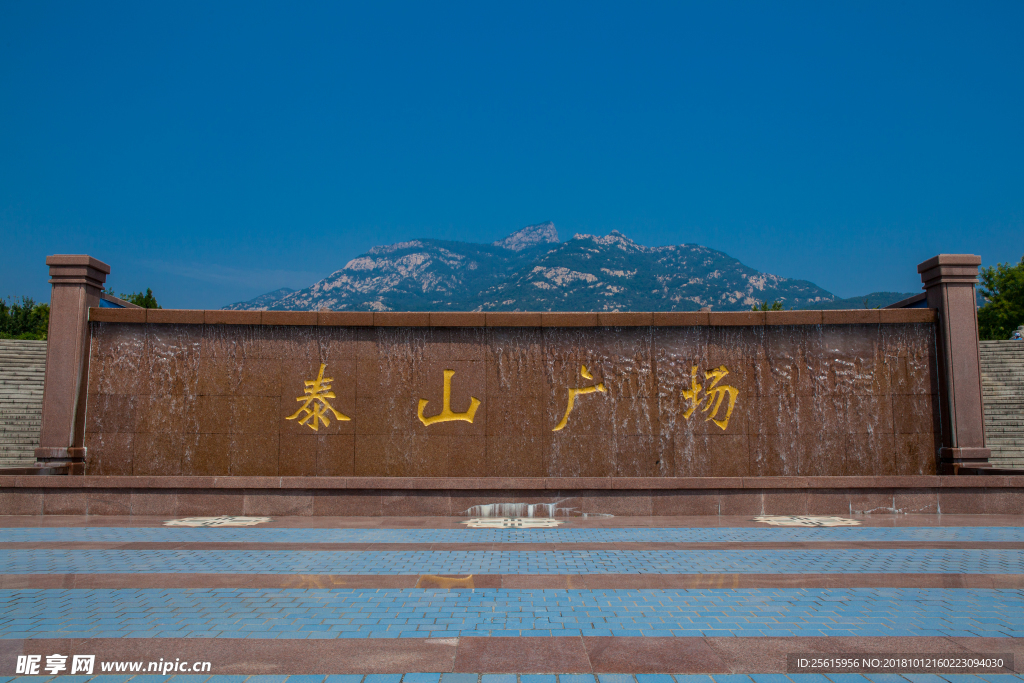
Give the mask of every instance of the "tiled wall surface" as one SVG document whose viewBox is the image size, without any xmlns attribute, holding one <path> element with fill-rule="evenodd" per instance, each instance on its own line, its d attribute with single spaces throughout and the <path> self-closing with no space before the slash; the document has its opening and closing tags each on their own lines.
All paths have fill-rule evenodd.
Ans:
<svg viewBox="0 0 1024 683">
<path fill-rule="evenodd" d="M 87 474 L 109 475 L 543 477 L 776 476 L 934 474 L 939 427 L 934 324 L 928 322 L 614 327 L 456 327 L 206 324 L 93 322 L 87 406 Z M 332 380 L 330 406 L 351 419 L 313 429 L 286 418 L 296 412 L 307 381 L 315 379 L 322 363 Z M 694 366 L 705 397 L 712 382 L 705 373 L 724 366 L 728 372 L 718 383 L 736 388 L 736 405 L 724 429 L 704 418 L 724 419 L 729 396 L 718 411 L 703 412 L 704 402 L 687 418 Z M 466 412 L 472 396 L 481 402 L 472 420 L 423 425 L 417 415 L 419 401 L 426 399 L 425 417 L 441 412 L 444 371 L 451 370 L 451 411 Z M 552 431 L 565 414 L 569 390 L 601 383 L 607 391 L 579 395 L 564 429 Z M 593 379 L 581 375 L 585 365 Z"/>
</svg>

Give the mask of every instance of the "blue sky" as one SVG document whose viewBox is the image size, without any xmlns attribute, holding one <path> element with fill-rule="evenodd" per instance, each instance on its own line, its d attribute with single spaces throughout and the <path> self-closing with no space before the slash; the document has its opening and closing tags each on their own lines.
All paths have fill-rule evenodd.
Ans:
<svg viewBox="0 0 1024 683">
<path fill-rule="evenodd" d="M 562 237 L 619 230 L 644 245 L 699 243 L 721 250 L 760 270 L 814 282 L 843 297 L 881 290 L 918 291 L 917 263 L 939 252 L 981 254 L 986 264 L 1021 259 L 1024 243 L 1024 2 L 468 3 L 55 2 L 9 0 L 0 4 L 0 228 L 4 253 L 0 293 L 49 300 L 45 255 L 86 252 L 111 264 L 115 291 L 153 288 L 164 307 L 214 308 L 284 286 L 305 287 L 374 245 L 421 237 L 491 242 L 527 224 L 553 219 Z"/>
</svg>

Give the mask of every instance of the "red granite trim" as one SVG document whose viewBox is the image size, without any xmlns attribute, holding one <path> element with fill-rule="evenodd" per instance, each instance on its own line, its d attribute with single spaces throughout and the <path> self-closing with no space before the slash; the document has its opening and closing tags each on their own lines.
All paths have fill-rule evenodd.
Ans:
<svg viewBox="0 0 1024 683">
<path fill-rule="evenodd" d="M 318 324 L 318 311 L 261 311 L 261 325 L 314 326 Z"/>
<path fill-rule="evenodd" d="M 709 325 L 714 326 L 760 326 L 765 324 L 765 312 L 759 311 L 743 311 L 741 312 L 713 312 L 709 313 Z"/>
<path fill-rule="evenodd" d="M 822 311 L 765 311 L 765 325 L 820 325 L 822 321 Z"/>
<path fill-rule="evenodd" d="M 93 307 L 89 309 L 89 321 L 94 322 L 131 323 L 146 323 L 146 309 L 138 308 L 119 308 Z"/>
<path fill-rule="evenodd" d="M 201 310 L 175 309 L 146 309 L 146 322 L 157 324 L 203 324 L 205 319 L 205 312 Z"/>
<path fill-rule="evenodd" d="M 443 529 L 463 529 L 465 517 L 396 515 L 387 517 L 376 515 L 274 516 L 259 528 L 401 529 L 418 528 Z M 751 515 L 692 516 L 668 515 L 576 518 L 564 519 L 575 528 L 768 528 L 764 523 L 756 522 Z M 855 519 L 864 527 L 930 527 L 959 528 L 982 527 L 1024 527 L 1024 515 L 992 514 L 911 513 L 896 515 L 854 515 Z M 170 517 L 166 515 L 50 515 L 44 516 L 34 511 L 15 515 L 0 515 L 0 528 L 35 528 L 132 527 L 147 528 L 162 527 Z"/>
<path fill-rule="evenodd" d="M 710 312 L 655 312 L 652 316 L 652 322 L 654 326 L 701 326 L 708 325 Z"/>
<path fill-rule="evenodd" d="M 486 322 L 486 314 L 482 312 L 431 312 L 429 315 L 429 324 L 433 327 L 484 327 Z"/>
<path fill-rule="evenodd" d="M 213 674 L 323 675 L 334 673 L 405 673 L 411 671 L 486 673 L 748 673 L 785 673 L 788 653 L 816 653 L 967 654 L 1012 653 L 1019 671 L 1024 667 L 1024 638 L 868 637 L 836 637 L 746 638 L 566 637 L 542 638 L 358 639 L 309 640 L 136 638 L 114 639 L 44 639 L 10 640 L 0 642 L 0 670 L 13 671 L 19 654 L 93 654 L 98 661 L 153 661 L 156 653 L 164 660 L 210 661 Z"/>
<path fill-rule="evenodd" d="M 937 312 L 932 309 L 861 309 L 822 311 L 656 312 L 624 312 L 602 313 L 578 312 L 555 313 L 527 312 L 445 312 L 295 311 L 237 311 L 186 309 L 123 309 L 94 307 L 90 309 L 90 320 L 94 322 L 134 323 L 215 324 L 360 326 L 425 326 L 526 327 L 687 326 L 720 325 L 738 326 L 791 325 L 912 324 L 937 322 Z"/>
<path fill-rule="evenodd" d="M 373 317 L 373 322 L 375 326 L 405 326 L 424 327 L 430 325 L 429 312 L 374 312 Z"/>
<path fill-rule="evenodd" d="M 541 313 L 537 312 L 533 313 L 523 312 L 487 312 L 485 318 L 487 327 L 541 327 Z"/>
<path fill-rule="evenodd" d="M 350 312 L 330 311 L 318 311 L 317 324 L 320 326 L 362 326 L 364 327 L 373 326 L 373 312 L 369 311 L 354 311 Z"/>
<path fill-rule="evenodd" d="M 262 311 L 211 310 L 204 311 L 204 320 L 205 324 L 228 324 L 261 325 Z"/>
<path fill-rule="evenodd" d="M 585 478 L 363 477 L 241 477 L 171 476 L 29 476 L 0 474 L 0 488 L 124 489 L 203 489 L 277 489 L 452 490 L 601 490 L 605 489 L 628 490 L 708 490 L 741 489 L 755 491 L 766 489 L 836 489 L 845 491 L 855 489 L 905 489 L 951 488 L 960 489 L 1024 488 L 1024 476 L 946 476 L 940 475 L 849 477 L 725 477 L 686 478 L 656 477 L 617 478 L 613 477 Z"/>
<path fill-rule="evenodd" d="M 542 327 L 593 327 L 598 326 L 598 314 L 586 312 L 545 312 L 541 314 L 541 323 Z"/>
<path fill-rule="evenodd" d="M 611 312 L 609 313 L 598 313 L 598 325 L 608 327 L 628 327 L 649 326 L 653 325 L 653 313 Z"/>
<path fill-rule="evenodd" d="M 822 312 L 823 316 L 822 320 L 823 324 L 830 325 L 873 324 L 880 324 L 880 309 L 851 309 L 847 310 L 831 310 Z"/>
<path fill-rule="evenodd" d="M 906 308 L 902 309 L 879 309 L 880 321 L 883 324 L 901 324 L 934 323 L 937 321 L 937 310 L 926 308 Z"/>
<path fill-rule="evenodd" d="M 713 649 L 705 638 L 678 638 L 584 637 L 583 642 L 594 673 L 679 673 L 690 672 L 713 673 L 727 673 L 731 671 L 727 659 Z"/>
<path fill-rule="evenodd" d="M 458 639 L 458 646 L 453 671 L 471 673 L 503 673 L 507 672 L 526 673 L 588 673 L 593 670 L 584 641 L 578 637 L 534 638 L 479 637 L 464 637 Z"/>
<path fill-rule="evenodd" d="M 515 590 L 567 589 L 574 590 L 653 589 L 850 588 L 937 588 L 1024 589 L 1024 575 L 936 574 L 624 574 L 556 575 L 528 574 L 524 575 L 472 575 L 473 588 L 499 588 Z M 425 577 L 418 575 L 293 575 L 271 574 L 205 574 L 173 573 L 125 574 L 0 574 L 0 589 L 87 589 L 110 588 L 138 589 L 157 588 L 363 588 L 369 589 L 414 588 Z"/>
</svg>

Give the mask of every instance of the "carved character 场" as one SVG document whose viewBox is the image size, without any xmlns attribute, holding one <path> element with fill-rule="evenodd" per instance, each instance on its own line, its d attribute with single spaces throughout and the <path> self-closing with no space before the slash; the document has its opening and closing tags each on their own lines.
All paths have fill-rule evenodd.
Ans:
<svg viewBox="0 0 1024 683">
<path fill-rule="evenodd" d="M 459 421 L 473 422 L 475 414 L 481 402 L 475 397 L 470 396 L 470 407 L 466 412 L 458 413 L 453 412 L 450 407 L 451 395 L 451 378 L 455 374 L 455 370 L 444 370 L 444 376 L 442 410 L 439 414 L 429 417 L 425 417 L 424 410 L 429 401 L 425 399 L 420 399 L 418 405 L 418 416 L 421 422 L 426 426 L 440 422 Z"/>
<path fill-rule="evenodd" d="M 697 381 L 698 367 L 692 365 L 691 374 L 691 385 L 689 389 L 682 389 L 682 397 L 690 402 L 688 409 L 683 413 L 683 417 L 688 420 L 700 404 L 705 404 L 701 411 L 708 414 L 704 421 L 711 421 L 724 431 L 727 427 L 737 400 L 739 391 L 736 387 L 718 384 L 730 371 L 723 365 L 704 374 L 704 378 L 713 380 L 707 389 L 707 394 L 701 395 L 705 387 Z M 715 419 L 719 412 L 726 398 L 729 398 L 724 419 Z"/>
<path fill-rule="evenodd" d="M 562 419 L 552 431 L 561 431 L 567 424 L 568 418 L 574 407 L 575 400 L 577 395 L 586 394 L 597 392 L 605 393 L 606 389 L 603 382 L 592 386 L 576 389 L 569 389 L 568 402 L 566 411 Z M 584 364 L 581 368 L 581 375 L 586 379 L 592 380 L 593 376 L 588 370 Z"/>
<path fill-rule="evenodd" d="M 326 365 L 321 363 L 318 377 L 314 380 L 304 382 L 305 386 L 304 395 L 295 399 L 303 404 L 295 414 L 286 418 L 288 420 L 294 420 L 305 414 L 298 424 L 309 426 L 312 430 L 318 431 L 321 421 L 326 428 L 330 423 L 327 417 L 329 411 L 338 421 L 349 421 L 350 418 L 334 409 L 326 399 L 337 398 L 331 389 L 330 384 L 334 379 L 323 377 Z"/>
</svg>

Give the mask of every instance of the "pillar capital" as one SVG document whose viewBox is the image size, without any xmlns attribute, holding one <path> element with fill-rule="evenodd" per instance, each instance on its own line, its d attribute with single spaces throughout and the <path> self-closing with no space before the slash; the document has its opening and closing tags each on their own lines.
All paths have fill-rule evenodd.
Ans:
<svg viewBox="0 0 1024 683">
<path fill-rule="evenodd" d="M 52 255 L 47 257 L 46 263 L 49 267 L 50 283 L 56 285 L 72 285 L 76 284 L 89 286 L 101 289 L 110 270 L 110 266 L 88 255 Z"/>
<path fill-rule="evenodd" d="M 921 276 L 924 290 L 942 284 L 956 284 L 973 285 L 977 283 L 978 269 L 981 263 L 981 256 L 966 254 L 940 254 L 918 265 L 918 272 Z"/>
</svg>

